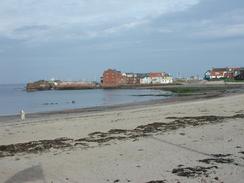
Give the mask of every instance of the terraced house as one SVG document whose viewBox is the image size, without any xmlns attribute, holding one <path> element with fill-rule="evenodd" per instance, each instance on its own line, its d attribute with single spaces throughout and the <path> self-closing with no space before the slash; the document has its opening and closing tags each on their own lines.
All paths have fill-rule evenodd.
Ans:
<svg viewBox="0 0 244 183">
<path fill-rule="evenodd" d="M 101 78 L 101 84 L 103 88 L 110 88 L 124 86 L 132 86 L 145 85 L 149 85 L 166 84 L 173 83 L 173 78 L 169 76 L 170 75 L 164 72 L 160 72 L 140 73 L 123 73 L 114 69 L 109 69 L 105 71 L 104 71 L 103 75 Z"/>
<path fill-rule="evenodd" d="M 243 73 L 244 68 L 238 67 L 228 67 L 224 68 L 212 68 L 212 70 L 209 70 L 205 73 L 204 78 L 207 80 L 215 80 L 226 79 L 230 79 L 243 78 L 240 76 L 244 74 Z"/>
</svg>

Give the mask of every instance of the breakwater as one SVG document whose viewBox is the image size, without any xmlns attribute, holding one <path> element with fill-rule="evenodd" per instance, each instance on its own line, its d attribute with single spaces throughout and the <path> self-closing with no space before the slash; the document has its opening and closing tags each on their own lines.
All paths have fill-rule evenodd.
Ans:
<svg viewBox="0 0 244 183">
<path fill-rule="evenodd" d="M 39 81 L 34 82 L 30 83 L 27 83 L 26 87 L 26 91 L 31 92 L 36 91 L 55 90 L 73 90 L 92 89 L 138 89 L 136 88 L 145 89 L 161 89 L 165 87 L 171 86 L 175 86 L 182 85 L 178 83 L 162 84 L 123 84 L 116 86 L 105 86 L 99 83 L 93 82 L 87 82 L 73 81 L 69 82 L 65 81 L 51 81 L 41 80 Z"/>
<path fill-rule="evenodd" d="M 35 91 L 48 90 L 70 90 L 87 89 L 95 89 L 100 87 L 97 83 L 91 82 L 71 81 L 73 82 L 61 81 L 49 81 L 41 80 L 36 82 L 30 83 L 29 82 L 26 86 L 26 90 L 29 92 Z"/>
</svg>

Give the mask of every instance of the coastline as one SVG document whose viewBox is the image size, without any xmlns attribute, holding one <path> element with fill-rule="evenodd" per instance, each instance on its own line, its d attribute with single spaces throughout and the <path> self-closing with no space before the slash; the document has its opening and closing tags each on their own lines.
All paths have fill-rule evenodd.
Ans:
<svg viewBox="0 0 244 183">
<path fill-rule="evenodd" d="M 244 146 L 243 138 L 244 132 L 244 96 L 243 92 L 211 92 L 206 95 L 194 95 L 181 97 L 166 102 L 158 101 L 141 105 L 111 107 L 107 109 L 90 109 L 86 111 L 70 111 L 47 114 L 37 114 L 23 122 L 11 120 L 2 125 L 0 131 L 0 177 L 3 182 L 9 182 L 27 177 L 30 182 L 72 182 L 115 182 L 155 183 L 157 181 L 173 183 L 178 182 L 182 183 L 205 182 L 234 182 L 241 183 L 243 179 L 244 156 L 243 158 Z"/>
<path fill-rule="evenodd" d="M 176 93 L 172 93 L 172 95 L 167 98 L 163 99 L 156 99 L 139 102 L 120 104 L 110 105 L 104 106 L 84 107 L 80 108 L 68 109 L 51 111 L 27 113 L 26 116 L 26 120 L 22 122 L 25 122 L 33 119 L 40 118 L 46 118 L 59 115 L 60 117 L 63 115 L 68 115 L 87 114 L 103 112 L 110 111 L 119 110 L 123 110 L 139 108 L 148 107 L 148 106 L 167 105 L 174 103 L 178 103 L 191 101 L 221 97 L 229 95 L 233 95 L 238 94 L 243 92 L 234 92 L 227 93 L 223 91 L 207 91 L 203 93 L 184 94 L 182 95 L 177 95 Z M 15 114 L 11 115 L 0 115 L 0 125 L 1 127 L 1 123 L 6 122 L 12 121 L 21 122 L 19 115 L 20 114 Z M 144 96 L 139 96 L 142 97 Z"/>
<path fill-rule="evenodd" d="M 123 88 L 126 89 L 133 89 L 137 90 L 145 89 L 162 90 L 172 92 L 169 98 L 161 99 L 154 99 L 138 102 L 130 102 L 122 104 L 107 105 L 103 106 L 81 107 L 70 109 L 53 110 L 49 111 L 35 112 L 27 112 L 26 114 L 27 118 L 34 119 L 34 118 L 51 116 L 65 114 L 71 114 L 84 113 L 99 112 L 120 109 L 124 109 L 140 107 L 148 106 L 153 105 L 165 105 L 176 102 L 182 102 L 207 98 L 222 97 L 220 96 L 244 92 L 244 84 L 235 83 L 231 84 L 215 84 L 217 83 L 209 84 L 197 84 L 191 83 L 193 84 L 179 85 L 167 85 L 163 86 L 145 87 L 135 87 Z M 5 115 L 0 115 L 0 123 L 3 122 L 10 121 L 14 120 L 19 121 L 19 114 L 9 114 Z M 145 96 L 138 95 L 138 97 L 143 97 Z M 190 90 L 189 94 L 187 90 Z M 117 90 L 116 88 L 112 90 Z M 186 88 L 186 93 L 184 92 Z M 234 91 L 239 90 L 241 91 Z"/>
</svg>

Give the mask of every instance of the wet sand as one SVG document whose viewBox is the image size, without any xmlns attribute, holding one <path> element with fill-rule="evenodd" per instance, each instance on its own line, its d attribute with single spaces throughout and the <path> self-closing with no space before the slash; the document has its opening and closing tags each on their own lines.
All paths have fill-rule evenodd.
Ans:
<svg viewBox="0 0 244 183">
<path fill-rule="evenodd" d="M 13 117 L 0 123 L 0 180 L 7 183 L 20 182 L 136 182 L 214 182 L 243 182 L 244 176 L 244 94 L 219 94 L 215 99 L 216 95 L 205 97 L 201 96 L 189 98 L 185 97 L 164 103 L 160 102 L 143 104 L 144 105 L 118 106 L 111 109 L 90 111 L 67 111 L 63 113 L 35 114 L 22 123 Z"/>
</svg>

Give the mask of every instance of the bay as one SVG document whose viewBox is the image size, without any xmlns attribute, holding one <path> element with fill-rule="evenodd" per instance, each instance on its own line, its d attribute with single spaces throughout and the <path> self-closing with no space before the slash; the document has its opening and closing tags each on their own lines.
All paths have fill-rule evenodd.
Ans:
<svg viewBox="0 0 244 183">
<path fill-rule="evenodd" d="M 77 90 L 62 90 L 64 91 L 56 90 L 45 91 L 29 92 L 25 92 L 25 85 L 21 84 L 11 84 L 7 85 L 0 85 L 0 116 L 18 114 L 22 108 L 26 113 L 43 112 L 72 109 L 101 106 L 108 106 L 122 104 L 127 104 L 152 100 L 161 99 L 171 96 L 168 92 L 164 91 L 148 89 L 99 89 Z"/>
</svg>

